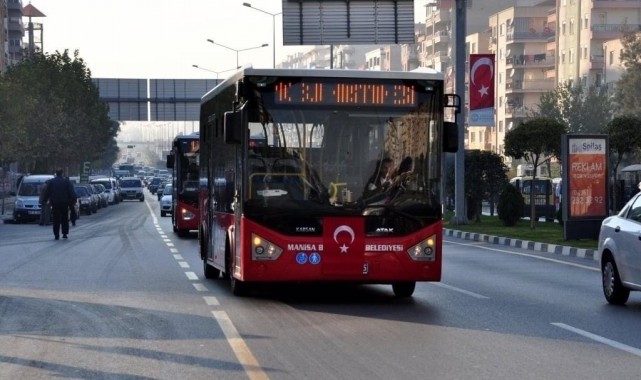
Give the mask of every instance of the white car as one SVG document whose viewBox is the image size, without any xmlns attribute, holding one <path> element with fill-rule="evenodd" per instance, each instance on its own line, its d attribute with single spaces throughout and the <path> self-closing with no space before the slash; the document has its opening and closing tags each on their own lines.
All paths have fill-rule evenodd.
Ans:
<svg viewBox="0 0 641 380">
<path fill-rule="evenodd" d="M 160 200 L 160 212 L 162 218 L 168 214 L 172 214 L 172 188 L 173 188 L 172 184 L 166 184 L 163 190 L 163 195 Z"/>
<path fill-rule="evenodd" d="M 136 199 L 142 202 L 144 201 L 143 187 L 142 180 L 137 177 L 124 177 L 119 180 L 121 191 L 121 200 L 132 199 Z"/>
<path fill-rule="evenodd" d="M 641 291 L 641 193 L 634 196 L 617 215 L 606 218 L 602 223 L 599 236 L 598 254 L 600 254 L 600 263 L 604 296 L 609 303 L 620 305 L 625 304 L 629 297 L 630 291 Z"/>
</svg>

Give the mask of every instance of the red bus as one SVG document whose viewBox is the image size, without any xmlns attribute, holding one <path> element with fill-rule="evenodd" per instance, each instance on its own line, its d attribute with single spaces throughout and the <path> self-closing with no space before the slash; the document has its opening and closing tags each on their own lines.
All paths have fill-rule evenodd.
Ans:
<svg viewBox="0 0 641 380">
<path fill-rule="evenodd" d="M 180 135 L 176 136 L 172 143 L 172 149 L 170 153 L 167 157 L 167 168 L 173 169 L 172 192 L 172 218 L 173 230 L 181 237 L 188 235 L 190 230 L 198 230 L 198 226 L 199 214 L 198 210 L 199 174 L 199 133 L 195 132 L 188 135 Z"/>
<path fill-rule="evenodd" d="M 442 215 L 442 152 L 456 150 L 457 134 L 454 123 L 444 123 L 444 109 L 454 95 L 444 95 L 442 74 L 435 72 L 391 72 L 338 70 L 258 69 L 246 66 L 203 96 L 200 114 L 200 176 L 203 189 L 200 200 L 199 243 L 205 278 L 229 277 L 233 295 L 246 296 L 256 284 L 271 282 L 353 282 L 363 284 L 390 284 L 397 297 L 411 297 L 417 281 L 441 281 Z M 383 178 L 383 167 L 391 178 Z"/>
</svg>

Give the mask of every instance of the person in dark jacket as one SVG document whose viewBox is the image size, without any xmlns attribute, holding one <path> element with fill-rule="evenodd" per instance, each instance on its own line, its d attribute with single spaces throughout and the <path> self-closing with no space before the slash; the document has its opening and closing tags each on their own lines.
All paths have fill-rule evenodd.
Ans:
<svg viewBox="0 0 641 380">
<path fill-rule="evenodd" d="M 50 180 L 47 187 L 46 198 L 52 205 L 53 221 L 53 231 L 55 239 L 59 241 L 60 229 L 62 229 L 63 238 L 67 239 L 69 232 L 69 203 L 76 200 L 76 195 L 73 186 L 69 180 L 63 176 L 63 169 L 58 169 L 54 178 Z"/>
</svg>

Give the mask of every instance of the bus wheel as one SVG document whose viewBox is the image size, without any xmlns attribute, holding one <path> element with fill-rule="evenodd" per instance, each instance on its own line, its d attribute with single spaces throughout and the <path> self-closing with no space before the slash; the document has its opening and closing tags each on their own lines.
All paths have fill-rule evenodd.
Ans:
<svg viewBox="0 0 641 380">
<path fill-rule="evenodd" d="M 203 261 L 203 270 L 204 274 L 207 279 L 215 279 L 219 278 L 220 274 L 220 270 L 208 264 L 206 258 L 204 258 Z"/>
<path fill-rule="evenodd" d="M 234 296 L 243 297 L 249 295 L 250 289 L 250 284 L 247 282 L 241 281 L 237 279 L 233 276 L 230 276 L 231 289 Z"/>
<path fill-rule="evenodd" d="M 404 298 L 411 297 L 415 289 L 416 282 L 397 282 L 399 283 L 394 283 L 392 284 L 392 288 L 394 293 L 397 298 Z"/>
</svg>

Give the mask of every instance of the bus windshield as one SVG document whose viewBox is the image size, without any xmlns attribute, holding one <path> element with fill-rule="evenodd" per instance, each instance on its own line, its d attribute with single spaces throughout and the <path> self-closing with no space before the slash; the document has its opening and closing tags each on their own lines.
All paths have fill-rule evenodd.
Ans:
<svg viewBox="0 0 641 380">
<path fill-rule="evenodd" d="M 261 218 L 295 212 L 299 215 L 328 214 L 386 216 L 391 212 L 422 225 L 426 218 L 432 220 L 441 217 L 440 200 L 440 149 L 436 144 L 440 139 L 438 126 L 442 115 L 434 98 L 426 94 L 418 106 L 409 108 L 393 107 L 337 107 L 322 109 L 315 106 L 294 108 L 261 103 L 261 107 L 248 110 L 249 124 L 247 171 L 248 178 L 244 196 L 246 202 L 244 210 L 247 216 Z"/>
</svg>

